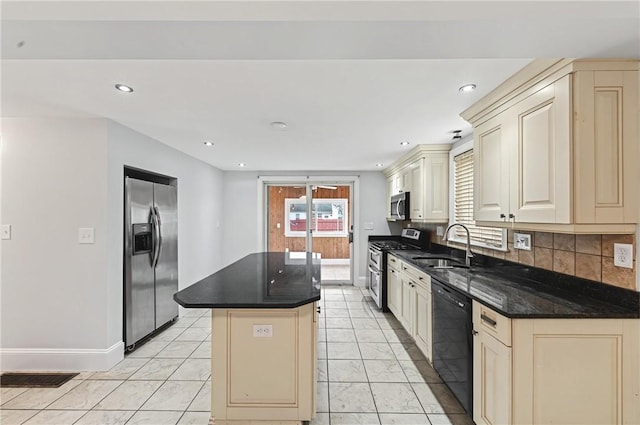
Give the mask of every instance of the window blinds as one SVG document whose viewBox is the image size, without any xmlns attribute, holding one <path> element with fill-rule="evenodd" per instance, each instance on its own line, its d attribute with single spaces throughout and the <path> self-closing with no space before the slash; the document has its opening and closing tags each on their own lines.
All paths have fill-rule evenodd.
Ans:
<svg viewBox="0 0 640 425">
<path fill-rule="evenodd" d="M 460 223 L 466 225 L 470 232 L 472 243 L 479 245 L 496 248 L 503 248 L 503 230 L 498 228 L 476 226 L 473 216 L 474 201 L 473 200 L 473 150 L 469 150 L 454 157 L 454 217 L 455 223 Z M 463 229 L 456 227 L 451 231 L 455 237 L 453 239 L 466 241 L 466 234 Z"/>
</svg>

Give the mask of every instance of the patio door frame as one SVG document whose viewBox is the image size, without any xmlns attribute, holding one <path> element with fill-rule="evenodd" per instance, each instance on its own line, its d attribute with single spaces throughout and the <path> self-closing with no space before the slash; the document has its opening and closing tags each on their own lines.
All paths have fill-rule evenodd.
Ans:
<svg viewBox="0 0 640 425">
<path fill-rule="evenodd" d="M 351 185 L 350 207 L 352 211 L 350 226 L 352 226 L 353 238 L 353 243 L 350 244 L 350 256 L 351 260 L 350 277 L 348 284 L 356 285 L 355 276 L 359 276 L 357 267 L 360 263 L 359 258 L 360 244 L 358 226 L 355 224 L 359 222 L 359 210 L 358 206 L 359 194 L 359 176 L 307 175 L 295 175 L 279 176 L 276 175 L 272 176 L 258 176 L 258 209 L 257 225 L 258 233 L 258 244 L 257 251 L 268 251 L 268 199 L 267 192 L 269 186 L 278 185 L 289 185 L 298 184 L 306 186 L 306 194 L 308 202 L 312 202 L 311 189 L 311 185 L 333 184 L 340 185 Z M 307 249 L 313 246 L 313 237 L 309 229 L 311 220 L 307 220 L 307 224 L 306 245 Z"/>
</svg>

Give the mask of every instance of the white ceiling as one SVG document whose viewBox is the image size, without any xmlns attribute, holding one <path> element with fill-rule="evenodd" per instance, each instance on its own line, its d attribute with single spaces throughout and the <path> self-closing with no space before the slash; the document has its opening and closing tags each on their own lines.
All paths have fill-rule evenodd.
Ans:
<svg viewBox="0 0 640 425">
<path fill-rule="evenodd" d="M 536 57 L 640 57 L 640 2 L 631 2 L 420 1 L 400 2 L 254 1 L 139 1 L 111 2 L 3 1 L 2 6 L 2 116 L 105 116 L 220 168 L 232 171 L 242 161 L 252 170 L 373 170 L 376 163 L 389 164 L 417 143 L 451 143 L 451 131 L 458 129 L 469 135 L 470 128 L 458 114 Z M 459 94 L 458 87 L 473 81 L 479 88 L 471 94 Z M 128 95 L 114 90 L 115 82 L 134 86 L 135 92 Z M 283 131 L 269 127 L 271 121 L 285 121 L 289 126 Z M 213 140 L 215 147 L 205 147 L 203 140 Z M 412 143 L 407 148 L 399 145 L 405 140 Z"/>
</svg>

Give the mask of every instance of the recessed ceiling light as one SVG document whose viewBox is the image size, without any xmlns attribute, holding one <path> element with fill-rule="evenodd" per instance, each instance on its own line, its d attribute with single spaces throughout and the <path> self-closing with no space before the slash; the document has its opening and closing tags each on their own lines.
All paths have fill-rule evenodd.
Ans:
<svg viewBox="0 0 640 425">
<path fill-rule="evenodd" d="M 242 163 L 238 163 L 238 166 L 241 167 L 246 167 L 246 163 L 240 162 Z"/>
<path fill-rule="evenodd" d="M 134 91 L 132 87 L 122 84 L 117 84 L 116 83 L 115 88 L 120 91 L 129 93 Z"/>
<path fill-rule="evenodd" d="M 475 84 L 465 84 L 459 88 L 459 91 L 463 93 L 470 92 L 474 90 L 475 90 L 476 86 Z"/>
<path fill-rule="evenodd" d="M 214 145 L 214 143 L 210 141 L 205 141 L 204 144 L 205 145 L 210 147 Z"/>
<path fill-rule="evenodd" d="M 377 162 L 376 167 L 383 167 L 383 164 L 382 163 L 378 163 Z"/>
<path fill-rule="evenodd" d="M 287 128 L 287 124 L 285 122 L 275 121 L 270 123 L 270 126 L 275 129 L 282 130 L 286 129 Z"/>
<path fill-rule="evenodd" d="M 406 146 L 410 144 L 408 141 L 403 141 L 401 142 L 400 143 L 401 146 Z"/>
</svg>

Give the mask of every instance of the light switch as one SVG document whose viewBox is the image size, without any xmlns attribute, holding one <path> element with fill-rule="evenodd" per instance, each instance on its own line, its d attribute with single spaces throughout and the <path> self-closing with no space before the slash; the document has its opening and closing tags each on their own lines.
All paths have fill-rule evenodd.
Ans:
<svg viewBox="0 0 640 425">
<path fill-rule="evenodd" d="M 11 225 L 9 224 L 3 224 L 2 227 L 1 234 L 2 232 L 2 240 L 10 240 L 11 238 Z"/>
<path fill-rule="evenodd" d="M 276 223 L 276 228 L 279 229 L 281 228 L 281 224 L 280 223 Z"/>
<path fill-rule="evenodd" d="M 79 232 L 78 241 L 81 244 L 94 244 L 94 228 L 79 228 Z"/>
<path fill-rule="evenodd" d="M 374 228 L 374 223 L 372 222 L 365 222 L 364 225 L 364 230 L 373 230 Z"/>
</svg>

